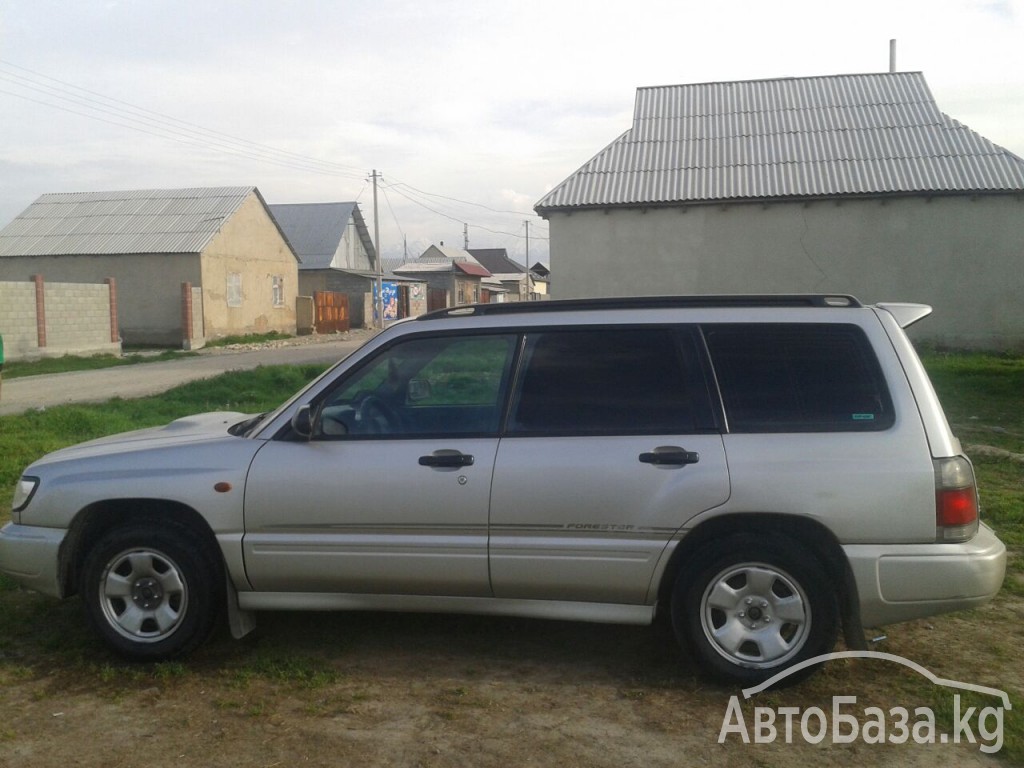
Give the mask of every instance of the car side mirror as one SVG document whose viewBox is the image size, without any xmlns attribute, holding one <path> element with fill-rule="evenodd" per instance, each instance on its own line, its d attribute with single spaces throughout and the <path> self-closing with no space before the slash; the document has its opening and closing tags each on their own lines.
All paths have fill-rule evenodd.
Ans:
<svg viewBox="0 0 1024 768">
<path fill-rule="evenodd" d="M 293 431 L 298 435 L 304 438 L 308 439 L 312 436 L 313 430 L 313 421 L 311 409 L 309 405 L 303 405 L 296 411 L 291 420 L 291 426 Z"/>
</svg>

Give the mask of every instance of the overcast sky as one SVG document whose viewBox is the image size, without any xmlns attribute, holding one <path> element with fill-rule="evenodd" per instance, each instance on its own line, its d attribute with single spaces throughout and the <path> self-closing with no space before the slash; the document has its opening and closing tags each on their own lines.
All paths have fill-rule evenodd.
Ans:
<svg viewBox="0 0 1024 768">
<path fill-rule="evenodd" d="M 820 0 L 570 2 L 559 0 L 428 0 L 0 0 L 0 227 L 44 193 L 203 186 L 256 185 L 269 203 L 359 201 L 372 230 L 371 168 L 382 172 L 379 202 L 382 249 L 386 256 L 402 256 L 404 236 L 413 257 L 432 243 L 463 245 L 463 221 L 469 225 L 470 247 L 506 247 L 514 258 L 525 259 L 525 221 L 530 220 L 530 262 L 547 258 L 547 224 L 531 212 L 537 200 L 629 127 L 638 86 L 888 71 L 890 38 L 898 39 L 897 69 L 923 72 L 942 111 L 1018 155 L 1024 157 L 1024 0 L 865 0 L 847 4 Z"/>
</svg>

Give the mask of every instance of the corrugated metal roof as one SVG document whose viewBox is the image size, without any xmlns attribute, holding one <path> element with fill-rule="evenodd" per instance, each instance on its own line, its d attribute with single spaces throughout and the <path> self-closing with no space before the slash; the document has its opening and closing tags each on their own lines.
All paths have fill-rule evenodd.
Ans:
<svg viewBox="0 0 1024 768">
<path fill-rule="evenodd" d="M 392 269 L 394 273 L 436 273 L 451 272 L 453 262 L 445 261 L 429 262 L 416 260 L 404 263 Z"/>
<path fill-rule="evenodd" d="M 385 273 L 389 273 L 394 272 L 394 270 L 400 267 L 405 263 L 405 259 L 401 257 L 395 257 L 387 258 L 388 257 L 382 259 L 382 267 Z"/>
<path fill-rule="evenodd" d="M 637 92 L 633 126 L 537 203 L 537 212 L 576 207 L 657 204 L 786 197 L 1000 191 L 1024 191 L 1024 161 L 940 112 L 921 73 L 909 72 L 715 83 L 640 88 Z"/>
<path fill-rule="evenodd" d="M 491 273 L 486 268 L 479 264 L 461 261 L 454 261 L 453 266 L 455 270 L 460 271 L 467 275 L 485 277 L 490 277 Z"/>
<path fill-rule="evenodd" d="M 225 222 L 251 194 L 258 193 L 254 187 L 229 187 L 105 192 L 44 194 L 0 232 L 0 256 L 105 255 L 159 253 L 199 253 L 206 247 Z"/>
<path fill-rule="evenodd" d="M 393 269 L 397 273 L 436 273 L 456 271 L 460 271 L 465 274 L 486 277 L 491 276 L 491 272 L 485 267 L 468 251 L 444 245 L 430 245 L 418 259 L 406 262 Z"/>
<path fill-rule="evenodd" d="M 468 251 L 476 261 L 486 268 L 492 274 L 526 274 L 526 268 L 514 261 L 509 257 L 505 248 L 491 248 L 489 249 L 469 249 Z"/>
<path fill-rule="evenodd" d="M 301 261 L 300 269 L 324 269 L 330 267 L 350 219 L 354 221 L 358 235 L 372 263 L 375 259 L 375 249 L 357 202 L 338 202 L 334 203 L 291 204 L 276 204 L 268 206 Z"/>
</svg>

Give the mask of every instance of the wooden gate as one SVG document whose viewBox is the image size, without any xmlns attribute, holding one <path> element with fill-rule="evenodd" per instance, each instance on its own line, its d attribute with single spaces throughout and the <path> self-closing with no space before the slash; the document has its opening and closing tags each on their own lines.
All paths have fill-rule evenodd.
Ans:
<svg viewBox="0 0 1024 768">
<path fill-rule="evenodd" d="M 427 293 L 427 307 L 428 311 L 433 311 L 439 309 L 443 309 L 447 307 L 447 291 L 442 288 L 428 288 Z"/>
<path fill-rule="evenodd" d="M 328 291 L 314 291 L 315 315 L 315 327 L 318 334 L 346 331 L 350 330 L 350 322 L 349 303 L 347 294 Z"/>
</svg>

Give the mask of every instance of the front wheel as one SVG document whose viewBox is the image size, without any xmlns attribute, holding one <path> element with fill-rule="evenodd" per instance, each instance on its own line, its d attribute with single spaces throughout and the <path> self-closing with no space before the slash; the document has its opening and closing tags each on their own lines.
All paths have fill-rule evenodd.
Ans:
<svg viewBox="0 0 1024 768">
<path fill-rule="evenodd" d="M 219 598 L 223 595 L 221 571 L 212 547 L 188 529 L 147 524 L 126 526 L 112 530 L 97 543 L 86 558 L 80 589 L 92 624 L 107 643 L 123 656 L 135 660 L 155 661 L 185 654 L 201 644 L 211 632 L 219 611 Z"/>
<path fill-rule="evenodd" d="M 789 540 L 775 536 L 757 537 L 743 534 L 733 536 L 703 548 L 679 574 L 672 597 L 672 621 L 677 637 L 694 652 L 703 669 L 713 677 L 732 684 L 755 685 L 798 663 L 831 650 L 836 638 L 838 615 L 836 596 L 830 580 L 818 561 Z M 781 684 L 791 684 L 813 672 L 810 667 L 785 679 Z"/>
</svg>

